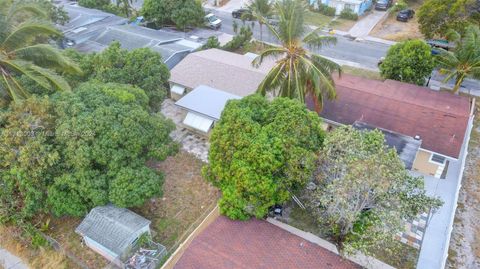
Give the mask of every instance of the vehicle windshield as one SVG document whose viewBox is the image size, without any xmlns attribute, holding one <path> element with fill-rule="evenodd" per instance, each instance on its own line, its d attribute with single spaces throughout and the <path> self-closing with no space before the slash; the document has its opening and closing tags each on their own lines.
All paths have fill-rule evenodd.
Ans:
<svg viewBox="0 0 480 269">
<path fill-rule="evenodd" d="M 214 15 L 213 15 L 209 17 L 208 18 L 209 22 L 215 22 L 217 19 L 218 18 Z"/>
<path fill-rule="evenodd" d="M 388 1 L 386 0 L 381 0 L 377 1 L 377 4 L 387 4 Z"/>
</svg>

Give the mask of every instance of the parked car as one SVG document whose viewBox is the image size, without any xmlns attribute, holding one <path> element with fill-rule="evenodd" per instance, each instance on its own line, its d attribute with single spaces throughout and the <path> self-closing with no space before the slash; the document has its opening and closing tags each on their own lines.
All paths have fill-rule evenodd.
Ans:
<svg viewBox="0 0 480 269">
<path fill-rule="evenodd" d="M 440 48 L 447 51 L 455 48 L 455 45 L 452 43 L 446 40 L 442 39 L 429 39 L 431 40 L 426 40 L 426 43 L 431 46 L 431 53 L 434 55 L 436 55 L 440 53 L 439 47 Z"/>
<path fill-rule="evenodd" d="M 393 0 L 378 0 L 376 4 L 375 5 L 375 10 L 381 10 L 385 11 L 389 9 L 392 5 Z"/>
<path fill-rule="evenodd" d="M 249 10 L 244 8 L 239 8 L 241 9 L 237 9 L 233 11 L 232 12 L 232 17 L 234 18 L 246 20 L 250 21 L 255 19 L 254 18 L 252 15 L 251 15 Z"/>
<path fill-rule="evenodd" d="M 206 26 L 212 29 L 218 30 L 221 26 L 222 21 L 216 17 L 213 13 L 209 13 L 204 17 Z"/>
<path fill-rule="evenodd" d="M 398 12 L 397 17 L 396 16 L 397 21 L 408 22 L 409 19 L 413 18 L 415 11 L 411 9 L 405 9 Z"/>
</svg>

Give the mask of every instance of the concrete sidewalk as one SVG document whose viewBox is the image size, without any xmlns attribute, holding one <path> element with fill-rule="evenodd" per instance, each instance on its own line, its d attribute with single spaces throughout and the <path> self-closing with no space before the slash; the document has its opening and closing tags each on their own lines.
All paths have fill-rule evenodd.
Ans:
<svg viewBox="0 0 480 269">
<path fill-rule="evenodd" d="M 349 35 L 355 38 L 368 36 L 369 34 L 378 23 L 388 15 L 388 12 L 382 11 L 373 11 L 372 13 L 359 20 L 349 31 Z"/>
<path fill-rule="evenodd" d="M 0 247 L 0 268 L 11 269 L 27 269 L 29 268 L 21 259 L 7 251 L 8 250 L 2 249 Z"/>
<path fill-rule="evenodd" d="M 215 0 L 209 0 L 204 2 L 203 6 L 208 9 L 214 9 L 219 11 L 223 11 L 230 12 L 236 9 L 238 9 L 246 6 L 249 2 L 249 0 L 229 0 L 224 6 L 218 7 L 220 6 L 215 6 L 214 3 Z"/>
</svg>

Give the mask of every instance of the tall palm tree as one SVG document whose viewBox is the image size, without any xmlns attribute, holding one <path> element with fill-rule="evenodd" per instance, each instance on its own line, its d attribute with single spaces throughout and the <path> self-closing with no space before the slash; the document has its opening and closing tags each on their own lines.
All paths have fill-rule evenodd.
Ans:
<svg viewBox="0 0 480 269">
<path fill-rule="evenodd" d="M 462 37 L 458 32 L 452 30 L 447 33 L 448 40 L 454 42 L 456 46 L 453 51 L 448 51 L 442 50 L 440 54 L 435 58 L 440 68 L 440 73 L 447 75 L 443 82 L 447 82 L 454 77 L 455 81 L 455 85 L 452 90 L 456 93 L 458 91 L 466 77 L 471 77 L 476 79 L 480 79 L 480 30 L 478 25 L 469 25 Z"/>
<path fill-rule="evenodd" d="M 258 92 L 265 96 L 268 91 L 277 96 L 293 98 L 305 102 L 306 96 L 310 96 L 314 103 L 316 112 L 320 112 L 322 108 L 324 97 L 331 99 L 336 97 L 335 85 L 331 74 L 336 71 L 341 75 L 341 67 L 337 64 L 327 59 L 306 50 L 303 46 L 305 44 L 310 47 L 320 48 L 323 46 L 336 43 L 336 38 L 329 36 L 320 36 L 317 31 L 306 33 L 304 25 L 304 14 L 306 10 L 305 4 L 300 0 L 282 0 L 275 3 L 274 8 L 279 18 L 279 24 L 274 27 L 267 22 L 266 24 L 275 37 L 281 42 L 282 47 L 273 47 L 265 49 L 253 62 L 254 66 L 259 66 L 267 58 L 272 58 L 276 59 L 276 64 L 270 71 L 259 86 Z"/>
<path fill-rule="evenodd" d="M 59 52 L 58 50 L 47 44 L 41 44 L 40 40 L 45 40 L 52 36 L 61 36 L 60 32 L 54 28 L 50 22 L 46 21 L 47 15 L 44 11 L 35 4 L 18 1 L 0 0 L 0 91 L 5 98 L 7 96 L 14 101 L 26 98 L 29 94 L 27 90 L 17 80 L 18 76 L 23 75 L 32 80 L 39 86 L 46 89 L 70 90 L 68 82 L 56 73 L 81 73 L 80 69 Z"/>
<path fill-rule="evenodd" d="M 260 28 L 260 40 L 263 41 L 263 26 L 266 22 L 267 18 L 271 16 L 272 14 L 272 7 L 271 0 L 251 0 L 247 7 L 249 14 L 246 15 L 253 16 L 258 21 Z"/>
</svg>

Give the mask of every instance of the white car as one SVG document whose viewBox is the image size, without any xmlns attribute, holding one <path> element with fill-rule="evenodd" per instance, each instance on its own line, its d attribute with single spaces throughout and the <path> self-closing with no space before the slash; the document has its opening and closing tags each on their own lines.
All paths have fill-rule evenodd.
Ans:
<svg viewBox="0 0 480 269">
<path fill-rule="evenodd" d="M 222 21 L 216 17 L 213 13 L 209 13 L 203 18 L 205 18 L 205 22 L 206 26 L 212 29 L 219 29 L 221 26 Z"/>
</svg>

